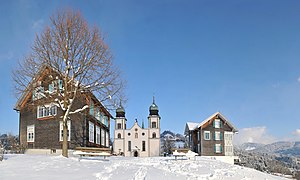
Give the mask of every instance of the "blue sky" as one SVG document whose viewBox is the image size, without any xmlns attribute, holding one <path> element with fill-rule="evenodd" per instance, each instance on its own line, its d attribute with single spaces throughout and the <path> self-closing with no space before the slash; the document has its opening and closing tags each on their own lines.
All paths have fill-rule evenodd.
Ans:
<svg viewBox="0 0 300 180">
<path fill-rule="evenodd" d="M 12 110 L 17 99 L 13 96 L 12 89 L 11 70 L 16 65 L 16 61 L 21 59 L 29 52 L 36 34 L 42 31 L 44 26 L 49 23 L 49 17 L 59 9 L 72 8 L 80 11 L 90 25 L 95 25 L 100 27 L 114 55 L 115 63 L 121 68 L 123 77 L 127 82 L 127 90 L 128 102 L 126 106 L 126 113 L 129 127 L 133 124 L 135 117 L 140 121 L 147 121 L 148 111 L 154 93 L 160 110 L 162 130 L 171 130 L 179 133 L 183 133 L 185 123 L 189 121 L 200 122 L 219 110 L 240 130 L 240 136 L 244 134 L 245 141 L 250 138 L 260 142 L 264 137 L 268 137 L 272 140 L 300 140 L 300 119 L 299 115 L 300 103 L 300 1 L 292 0 L 287 1 L 279 0 L 237 0 L 233 1 L 209 0 L 197 0 L 193 1 L 175 0 L 143 1 L 134 0 L 124 1 L 30 1 L 20 0 L 18 1 L 2 1 L 0 8 L 0 64 L 1 82 L 0 105 L 0 133 L 10 132 L 18 134 L 18 114 Z"/>
</svg>

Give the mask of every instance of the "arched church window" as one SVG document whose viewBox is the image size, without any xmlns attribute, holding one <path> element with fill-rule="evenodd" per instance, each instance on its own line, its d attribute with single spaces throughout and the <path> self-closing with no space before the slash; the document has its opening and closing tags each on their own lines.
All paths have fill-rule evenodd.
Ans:
<svg viewBox="0 0 300 180">
<path fill-rule="evenodd" d="M 138 133 L 135 133 L 135 138 L 138 138 Z"/>
<path fill-rule="evenodd" d="M 152 128 L 156 128 L 156 122 L 152 122 Z"/>
<path fill-rule="evenodd" d="M 156 133 L 154 132 L 153 131 L 152 138 L 156 138 Z"/>
<path fill-rule="evenodd" d="M 121 138 L 121 134 L 119 133 L 118 132 L 117 138 Z"/>
</svg>

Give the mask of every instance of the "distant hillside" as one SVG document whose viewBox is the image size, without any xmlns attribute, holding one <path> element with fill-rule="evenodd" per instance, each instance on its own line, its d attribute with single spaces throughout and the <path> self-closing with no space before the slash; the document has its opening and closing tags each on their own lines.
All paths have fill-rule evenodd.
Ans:
<svg viewBox="0 0 300 180">
<path fill-rule="evenodd" d="M 235 147 L 235 155 L 239 156 L 242 164 L 247 167 L 254 168 L 261 171 L 266 172 L 272 173 L 295 174 L 300 171 L 300 142 L 295 142 L 281 141 L 273 143 L 267 145 L 256 143 L 245 143 L 239 146 Z"/>
<path fill-rule="evenodd" d="M 296 156 L 300 157 L 300 142 L 292 142 L 284 141 L 281 141 L 277 142 L 265 145 L 264 144 L 254 143 L 245 143 L 237 147 L 240 149 L 246 151 L 250 151 L 260 153 L 265 153 L 277 155 L 285 155 Z"/>
</svg>

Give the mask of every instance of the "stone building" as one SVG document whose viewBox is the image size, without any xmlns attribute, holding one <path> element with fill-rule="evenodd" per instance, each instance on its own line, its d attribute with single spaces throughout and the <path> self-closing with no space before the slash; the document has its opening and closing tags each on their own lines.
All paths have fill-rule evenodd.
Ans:
<svg viewBox="0 0 300 180">
<path fill-rule="evenodd" d="M 158 107 L 155 102 L 153 97 L 153 102 L 149 109 L 148 124 L 148 128 L 144 128 L 144 125 L 140 126 L 136 119 L 134 125 L 130 128 L 128 130 L 126 126 L 127 120 L 125 116 L 125 111 L 122 105 L 116 110 L 116 114 L 114 136 L 114 141 L 113 148 L 115 154 L 134 157 L 151 157 L 160 155 L 160 122 L 161 118 L 158 113 L 159 111 Z"/>
</svg>

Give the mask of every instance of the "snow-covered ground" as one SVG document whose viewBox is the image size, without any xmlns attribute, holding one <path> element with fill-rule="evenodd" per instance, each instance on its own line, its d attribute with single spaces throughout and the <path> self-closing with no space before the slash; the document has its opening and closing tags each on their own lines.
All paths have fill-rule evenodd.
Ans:
<svg viewBox="0 0 300 180">
<path fill-rule="evenodd" d="M 109 157 L 107 161 L 102 160 L 102 158 L 96 159 L 97 158 L 83 159 L 79 162 L 77 157 L 65 158 L 61 156 L 41 155 L 5 155 L 3 161 L 0 161 L 0 180 L 17 180 L 26 179 L 35 180 L 58 179 L 87 180 L 91 179 L 102 180 L 106 179 L 121 180 L 134 180 L 144 179 L 165 180 L 181 180 L 188 179 L 192 180 L 197 179 L 226 179 L 230 180 L 253 179 L 263 180 L 268 179 L 282 179 L 282 178 L 263 173 L 252 169 L 234 165 L 231 165 L 214 160 L 208 159 L 201 157 L 197 157 L 197 160 L 191 160 L 181 159 L 176 161 L 171 157 L 141 158 L 117 157 Z"/>
</svg>

